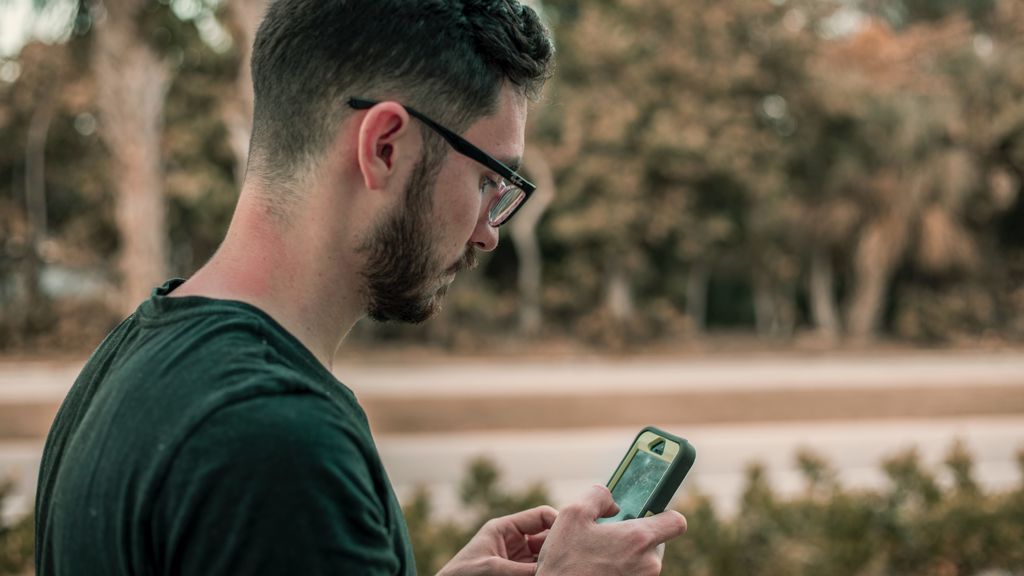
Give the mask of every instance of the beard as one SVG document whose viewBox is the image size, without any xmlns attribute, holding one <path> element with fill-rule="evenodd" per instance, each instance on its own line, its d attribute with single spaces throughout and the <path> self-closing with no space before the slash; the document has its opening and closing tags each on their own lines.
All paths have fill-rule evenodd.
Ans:
<svg viewBox="0 0 1024 576">
<path fill-rule="evenodd" d="M 396 321 L 416 324 L 421 323 L 439 312 L 448 284 L 445 280 L 450 275 L 476 266 L 475 250 L 470 246 L 457 264 L 442 270 L 444 264 L 436 254 L 430 223 L 433 210 L 432 193 L 441 163 L 441 159 L 431 160 L 424 155 L 414 168 L 404 194 L 404 202 L 375 229 L 368 240 L 359 249 L 367 254 L 363 277 L 368 317 L 379 322 Z"/>
</svg>

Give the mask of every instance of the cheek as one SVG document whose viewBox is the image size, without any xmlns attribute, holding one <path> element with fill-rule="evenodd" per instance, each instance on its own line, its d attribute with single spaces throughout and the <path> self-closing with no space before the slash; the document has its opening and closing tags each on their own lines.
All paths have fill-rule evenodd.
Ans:
<svg viewBox="0 0 1024 576">
<path fill-rule="evenodd" d="M 464 241 L 468 241 L 474 230 L 479 219 L 480 207 L 479 194 L 475 193 L 466 196 L 465 201 L 461 211 L 460 220 L 464 237 Z"/>
<path fill-rule="evenodd" d="M 474 202 L 463 193 L 463 198 L 449 203 L 447 209 L 448 213 L 443 231 L 443 235 L 446 252 L 451 253 L 461 252 L 464 246 L 469 242 L 475 228 L 479 210 L 479 203 Z"/>
<path fill-rule="evenodd" d="M 455 249 L 460 249 L 468 243 L 480 217 L 481 205 L 481 198 L 478 190 L 473 184 L 469 177 L 464 177 L 459 181 L 447 180 L 442 190 L 446 191 L 435 205 L 435 212 L 443 223 L 443 228 L 446 244 L 452 244 Z"/>
</svg>

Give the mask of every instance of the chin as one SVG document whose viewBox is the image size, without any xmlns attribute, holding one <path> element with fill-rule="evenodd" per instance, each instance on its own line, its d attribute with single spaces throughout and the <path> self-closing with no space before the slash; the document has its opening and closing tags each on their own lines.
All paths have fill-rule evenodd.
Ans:
<svg viewBox="0 0 1024 576">
<path fill-rule="evenodd" d="M 443 308 L 442 304 L 448 286 L 442 286 L 432 294 L 416 302 L 407 302 L 403 305 L 384 309 L 372 309 L 368 314 L 371 319 L 380 322 L 400 322 L 410 324 L 420 324 L 437 315 Z"/>
</svg>

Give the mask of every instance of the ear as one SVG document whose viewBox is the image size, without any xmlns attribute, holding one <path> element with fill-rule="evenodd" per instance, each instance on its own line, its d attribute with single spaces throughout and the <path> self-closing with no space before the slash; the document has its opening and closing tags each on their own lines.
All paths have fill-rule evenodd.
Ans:
<svg viewBox="0 0 1024 576">
<path fill-rule="evenodd" d="M 408 136 L 412 132 L 409 128 L 410 118 L 407 111 L 399 103 L 388 101 L 378 104 L 367 110 L 359 125 L 357 158 L 365 186 L 372 190 L 380 190 L 386 188 L 388 183 L 396 174 L 396 157 L 410 154 L 412 144 Z"/>
</svg>

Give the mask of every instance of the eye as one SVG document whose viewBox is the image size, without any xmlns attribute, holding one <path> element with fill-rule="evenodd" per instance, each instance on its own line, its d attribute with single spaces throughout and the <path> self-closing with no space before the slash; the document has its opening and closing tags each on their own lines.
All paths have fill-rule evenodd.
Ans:
<svg viewBox="0 0 1024 576">
<path fill-rule="evenodd" d="M 482 195 L 486 194 L 489 190 L 490 187 L 495 189 L 498 187 L 498 183 L 495 179 L 488 176 L 484 176 L 481 180 L 480 187 L 480 194 Z"/>
</svg>

